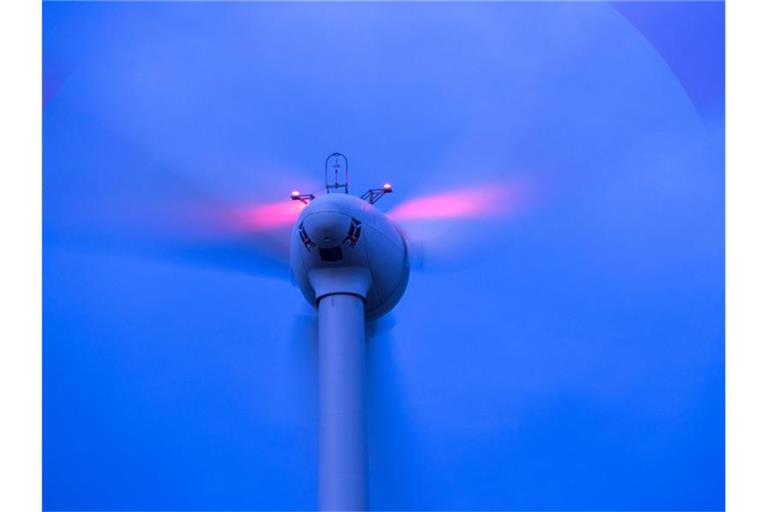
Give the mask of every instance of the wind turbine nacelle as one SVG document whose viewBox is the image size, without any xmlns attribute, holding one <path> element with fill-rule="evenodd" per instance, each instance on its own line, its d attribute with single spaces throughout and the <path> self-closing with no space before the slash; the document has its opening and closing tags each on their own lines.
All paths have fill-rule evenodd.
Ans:
<svg viewBox="0 0 768 512">
<path fill-rule="evenodd" d="M 398 228 L 379 210 L 367 201 L 349 194 L 339 193 L 329 193 L 313 198 L 302 211 L 292 230 L 290 252 L 290 266 L 292 275 L 306 299 L 315 307 L 323 296 L 335 294 L 351 294 L 361 296 L 365 301 L 365 310 L 368 317 L 380 316 L 393 308 L 402 296 L 407 284 L 409 273 L 407 246 L 404 238 Z"/>
</svg>

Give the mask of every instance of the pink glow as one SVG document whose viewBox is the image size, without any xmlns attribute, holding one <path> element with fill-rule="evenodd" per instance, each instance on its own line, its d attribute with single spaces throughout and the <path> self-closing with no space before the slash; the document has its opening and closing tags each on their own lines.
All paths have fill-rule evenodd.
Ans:
<svg viewBox="0 0 768 512">
<path fill-rule="evenodd" d="M 520 194 L 519 188 L 505 184 L 499 184 L 474 187 L 415 198 L 399 205 L 389 212 L 390 217 L 397 220 L 416 219 L 465 218 L 481 218 L 490 217 L 508 212 L 518 206 Z"/>
<path fill-rule="evenodd" d="M 262 231 L 293 225 L 302 210 L 306 205 L 300 201 L 283 200 L 278 202 L 271 203 L 244 208 L 241 212 L 240 219 L 244 228 L 251 230 Z"/>
</svg>

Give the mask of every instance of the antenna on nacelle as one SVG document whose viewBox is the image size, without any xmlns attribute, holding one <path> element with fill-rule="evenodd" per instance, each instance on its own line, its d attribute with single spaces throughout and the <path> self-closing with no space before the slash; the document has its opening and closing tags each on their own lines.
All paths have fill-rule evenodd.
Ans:
<svg viewBox="0 0 768 512">
<path fill-rule="evenodd" d="M 340 192 L 348 193 L 348 160 L 346 156 L 339 152 L 335 152 L 328 156 L 325 163 L 325 179 L 326 189 L 327 193 Z M 328 166 L 331 162 L 331 167 Z"/>
</svg>

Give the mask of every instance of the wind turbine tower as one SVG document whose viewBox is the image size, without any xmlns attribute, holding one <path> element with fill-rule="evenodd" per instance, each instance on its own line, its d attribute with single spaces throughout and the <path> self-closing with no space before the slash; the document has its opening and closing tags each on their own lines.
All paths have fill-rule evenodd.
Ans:
<svg viewBox="0 0 768 512">
<path fill-rule="evenodd" d="M 293 277 L 305 297 L 318 311 L 319 438 L 318 499 L 319 510 L 366 510 L 367 495 L 364 399 L 365 353 L 365 320 L 385 314 L 395 306 L 405 291 L 409 275 L 408 250 L 405 238 L 393 222 L 373 204 L 393 190 L 390 184 L 369 190 L 360 197 L 349 194 L 348 159 L 340 153 L 334 153 L 326 159 L 325 193 L 318 195 L 293 192 L 290 198 L 307 203 L 291 231 L 290 266 Z"/>
</svg>

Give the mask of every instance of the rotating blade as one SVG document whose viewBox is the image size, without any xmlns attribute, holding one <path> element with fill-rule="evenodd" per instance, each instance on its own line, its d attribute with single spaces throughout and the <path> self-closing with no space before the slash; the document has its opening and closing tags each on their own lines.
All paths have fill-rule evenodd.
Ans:
<svg viewBox="0 0 768 512">
<path fill-rule="evenodd" d="M 409 199 L 394 207 L 388 215 L 401 229 L 408 242 L 411 265 L 415 270 L 438 271 L 458 269 L 474 262 L 482 260 L 481 249 L 497 246 L 508 241 L 514 235 L 517 222 L 529 210 L 532 203 L 532 187 L 526 182 L 521 180 L 485 184 L 446 191 L 442 191 Z"/>
<path fill-rule="evenodd" d="M 289 186 L 285 186 L 284 201 L 243 204 L 207 192 L 191 178 L 116 134 L 105 125 L 81 114 L 76 116 L 47 115 L 44 126 L 45 136 L 44 159 L 48 162 L 44 190 L 44 242 L 62 248 L 155 258 L 182 264 L 199 265 L 227 270 L 287 277 L 288 240 L 292 222 L 304 204 L 288 199 Z M 48 194 L 49 189 L 70 189 L 72 194 Z"/>
</svg>

